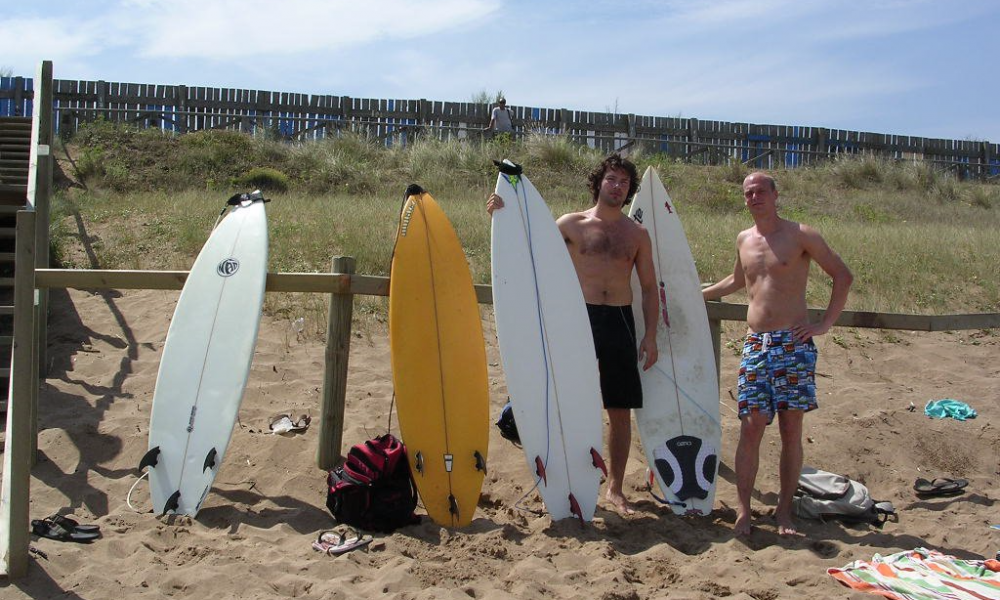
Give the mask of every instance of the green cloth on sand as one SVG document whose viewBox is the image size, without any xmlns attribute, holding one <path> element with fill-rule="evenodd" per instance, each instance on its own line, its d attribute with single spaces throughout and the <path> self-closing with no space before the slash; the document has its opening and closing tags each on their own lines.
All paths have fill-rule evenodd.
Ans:
<svg viewBox="0 0 1000 600">
<path fill-rule="evenodd" d="M 975 410 L 965 403 L 954 399 L 930 400 L 925 407 L 924 411 L 927 416 L 934 418 L 943 418 L 950 417 L 960 421 L 964 421 L 971 418 L 976 418 L 977 414 Z"/>
</svg>

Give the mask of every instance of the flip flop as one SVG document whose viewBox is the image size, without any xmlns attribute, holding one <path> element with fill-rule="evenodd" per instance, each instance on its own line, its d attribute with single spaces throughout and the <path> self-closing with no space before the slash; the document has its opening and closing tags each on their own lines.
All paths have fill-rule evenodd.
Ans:
<svg viewBox="0 0 1000 600">
<path fill-rule="evenodd" d="M 82 543 L 90 542 L 101 537 L 100 532 L 94 531 L 79 531 L 75 529 L 67 527 L 49 519 L 31 521 L 32 533 L 40 537 L 61 541 L 68 541 Z"/>
<path fill-rule="evenodd" d="M 49 516 L 47 520 L 62 526 L 70 530 L 74 530 L 78 532 L 85 533 L 99 532 L 100 528 L 98 524 L 82 524 L 71 518 L 60 515 Z"/>
<path fill-rule="evenodd" d="M 964 489 L 968 485 L 968 481 L 964 479 L 936 478 L 930 481 L 923 478 L 918 478 L 915 482 L 913 488 L 918 495 L 927 496 L 949 496 L 962 493 Z"/>
<path fill-rule="evenodd" d="M 320 533 L 316 541 L 312 543 L 313 549 L 331 555 L 339 555 L 360 548 L 365 547 L 373 541 L 373 537 L 369 535 L 363 535 L 356 529 L 352 527 L 347 527 L 345 532 L 333 531 L 325 531 Z"/>
<path fill-rule="evenodd" d="M 298 420 L 293 420 L 290 414 L 286 413 L 282 413 L 273 416 L 270 421 L 269 428 L 272 433 L 276 434 L 280 434 L 305 431 L 311 422 L 311 417 L 304 414 L 299 416 Z"/>
</svg>

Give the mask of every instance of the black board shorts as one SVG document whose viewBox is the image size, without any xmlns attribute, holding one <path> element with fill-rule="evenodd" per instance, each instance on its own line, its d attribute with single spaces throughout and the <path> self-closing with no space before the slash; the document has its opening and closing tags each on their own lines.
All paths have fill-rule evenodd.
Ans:
<svg viewBox="0 0 1000 600">
<path fill-rule="evenodd" d="M 629 409 L 642 408 L 642 390 L 638 368 L 638 355 L 635 324 L 631 306 L 587 305 L 598 362 L 603 403 L 606 409 L 615 408 Z"/>
</svg>

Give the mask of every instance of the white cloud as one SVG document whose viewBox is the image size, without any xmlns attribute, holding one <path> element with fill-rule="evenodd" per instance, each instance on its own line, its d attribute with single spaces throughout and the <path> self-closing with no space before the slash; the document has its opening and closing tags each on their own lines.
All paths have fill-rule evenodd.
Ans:
<svg viewBox="0 0 1000 600">
<path fill-rule="evenodd" d="M 94 44 L 95 32 L 87 26 L 67 19 L 53 18 L 16 18 L 0 22 L 0 61 L 18 69 L 28 69 L 33 73 L 36 62 L 44 59 L 59 60 L 96 54 L 99 50 Z"/>
<path fill-rule="evenodd" d="M 664 5 L 664 15 L 681 31 L 689 32 L 693 27 L 701 30 L 737 24 L 741 25 L 742 31 L 733 30 L 732 35 L 742 37 L 749 36 L 767 39 L 769 29 L 778 21 L 787 20 L 794 15 L 805 14 L 821 10 L 822 4 L 792 0 L 718 0 L 711 2 L 706 2 L 687 0 L 671 0 Z M 719 34 L 723 35 L 727 32 L 720 29 Z"/>
<path fill-rule="evenodd" d="M 279 5 L 267 0 L 131 0 L 121 8 L 128 11 L 123 17 L 134 22 L 142 37 L 137 42 L 139 55 L 149 58 L 194 58 L 206 60 L 220 60 L 269 55 L 290 55 L 337 50 L 381 39 L 403 40 L 467 25 L 485 17 L 499 9 L 499 0 L 380 0 L 376 6 L 349 0 L 287 0 Z M 322 63 L 323 55 L 311 59 Z"/>
</svg>

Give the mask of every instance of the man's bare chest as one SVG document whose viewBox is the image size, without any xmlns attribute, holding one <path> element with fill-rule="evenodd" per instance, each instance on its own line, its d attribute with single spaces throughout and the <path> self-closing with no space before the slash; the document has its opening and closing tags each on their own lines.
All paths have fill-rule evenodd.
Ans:
<svg viewBox="0 0 1000 600">
<path fill-rule="evenodd" d="M 610 227 L 589 227 L 583 229 L 579 237 L 578 250 L 581 255 L 617 261 L 633 261 L 638 249 L 638 243 L 634 236 L 628 231 L 622 228 Z"/>
<path fill-rule="evenodd" d="M 802 246 L 786 236 L 777 236 L 773 239 L 760 238 L 749 240 L 740 247 L 740 258 L 747 276 L 776 276 L 787 273 L 797 272 L 808 267 L 808 258 Z"/>
</svg>

